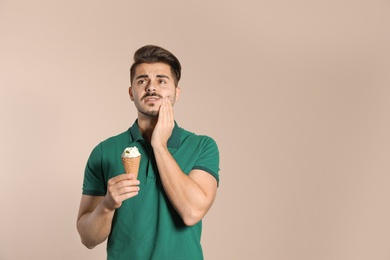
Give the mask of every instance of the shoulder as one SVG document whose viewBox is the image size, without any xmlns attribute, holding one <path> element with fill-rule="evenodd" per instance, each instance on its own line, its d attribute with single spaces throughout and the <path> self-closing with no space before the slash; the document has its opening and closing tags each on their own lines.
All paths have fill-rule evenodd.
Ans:
<svg viewBox="0 0 390 260">
<path fill-rule="evenodd" d="M 109 137 L 101 142 L 100 145 L 104 146 L 105 147 L 116 146 L 116 145 L 121 143 L 128 142 L 130 138 L 129 130 L 127 130 L 123 132 L 114 136 Z"/>
<path fill-rule="evenodd" d="M 181 144 L 195 146 L 198 148 L 205 148 L 212 149 L 218 151 L 218 146 L 215 140 L 211 137 L 207 135 L 199 134 L 180 128 L 181 132 Z"/>
<path fill-rule="evenodd" d="M 92 155 L 99 156 L 99 157 L 103 154 L 107 152 L 109 153 L 115 150 L 119 147 L 123 146 L 123 143 L 127 143 L 130 138 L 130 136 L 128 130 L 114 136 L 109 137 L 104 140 L 100 142 L 94 147 L 92 151 Z"/>
</svg>

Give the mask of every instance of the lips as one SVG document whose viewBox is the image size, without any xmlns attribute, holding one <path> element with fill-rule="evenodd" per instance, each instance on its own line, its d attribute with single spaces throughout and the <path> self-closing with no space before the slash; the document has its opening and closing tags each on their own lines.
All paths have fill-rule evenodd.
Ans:
<svg viewBox="0 0 390 260">
<path fill-rule="evenodd" d="M 157 101 L 162 98 L 162 96 L 156 93 L 147 93 L 147 94 L 143 96 L 141 100 L 144 100 L 146 102 L 152 102 Z"/>
<path fill-rule="evenodd" d="M 147 102 L 152 102 L 160 100 L 160 98 L 156 96 L 151 96 L 144 98 L 144 101 Z"/>
</svg>

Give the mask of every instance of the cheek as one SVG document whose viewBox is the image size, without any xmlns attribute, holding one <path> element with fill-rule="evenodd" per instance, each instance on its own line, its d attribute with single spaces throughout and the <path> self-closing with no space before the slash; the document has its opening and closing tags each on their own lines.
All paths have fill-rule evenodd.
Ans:
<svg viewBox="0 0 390 260">
<path fill-rule="evenodd" d="M 139 98 L 143 95 L 142 94 L 136 91 L 133 91 L 132 93 L 133 99 L 137 100 Z"/>
</svg>

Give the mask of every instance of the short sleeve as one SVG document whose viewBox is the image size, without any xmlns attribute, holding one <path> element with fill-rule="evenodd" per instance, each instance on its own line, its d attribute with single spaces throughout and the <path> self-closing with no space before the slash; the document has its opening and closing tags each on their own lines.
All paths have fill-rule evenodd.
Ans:
<svg viewBox="0 0 390 260">
<path fill-rule="evenodd" d="M 219 164 L 220 160 L 218 147 L 216 143 L 212 138 L 208 137 L 205 136 L 202 142 L 201 149 L 201 151 L 193 167 L 193 169 L 198 169 L 203 170 L 209 173 L 214 177 L 215 177 L 219 185 L 219 169 L 220 171 Z"/>
<path fill-rule="evenodd" d="M 102 144 L 100 144 L 95 147 L 91 153 L 86 165 L 84 175 L 83 188 L 82 195 L 103 196 L 106 194 L 107 187 L 104 178 L 102 163 Z"/>
</svg>

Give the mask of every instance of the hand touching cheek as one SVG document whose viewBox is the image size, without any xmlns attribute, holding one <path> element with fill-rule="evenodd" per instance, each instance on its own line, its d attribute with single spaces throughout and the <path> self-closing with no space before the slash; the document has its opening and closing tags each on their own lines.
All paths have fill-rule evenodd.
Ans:
<svg viewBox="0 0 390 260">
<path fill-rule="evenodd" d="M 151 140 L 151 144 L 153 148 L 166 147 L 168 140 L 170 137 L 172 133 L 174 126 L 174 116 L 173 111 L 172 102 L 168 97 L 164 97 L 166 98 L 163 98 L 162 103 L 159 110 L 158 120 L 153 132 Z"/>
</svg>

